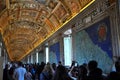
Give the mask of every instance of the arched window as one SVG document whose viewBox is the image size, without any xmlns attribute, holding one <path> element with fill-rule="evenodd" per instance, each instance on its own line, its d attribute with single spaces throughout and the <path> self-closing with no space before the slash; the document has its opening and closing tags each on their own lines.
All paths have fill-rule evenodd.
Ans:
<svg viewBox="0 0 120 80">
<path fill-rule="evenodd" d="M 72 38 L 71 34 L 72 32 L 70 28 L 69 30 L 68 30 L 63 34 L 65 34 L 64 39 L 64 60 L 65 66 L 70 66 L 72 62 Z"/>
<path fill-rule="evenodd" d="M 47 45 L 45 48 L 46 59 L 46 63 L 49 62 L 49 47 Z"/>
</svg>

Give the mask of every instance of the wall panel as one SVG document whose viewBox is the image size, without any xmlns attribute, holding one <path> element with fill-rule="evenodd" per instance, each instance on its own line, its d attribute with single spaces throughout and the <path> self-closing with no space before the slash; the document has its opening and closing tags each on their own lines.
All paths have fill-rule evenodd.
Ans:
<svg viewBox="0 0 120 80">
<path fill-rule="evenodd" d="M 76 33 L 75 39 L 76 53 L 76 57 L 75 57 L 79 64 L 86 63 L 87 63 L 91 60 L 95 60 L 99 63 L 99 67 L 102 68 L 103 71 L 108 73 L 111 69 L 113 61 L 112 63 L 112 44 L 111 37 L 110 22 L 109 18 L 106 18 L 102 20 L 87 28 Z"/>
</svg>

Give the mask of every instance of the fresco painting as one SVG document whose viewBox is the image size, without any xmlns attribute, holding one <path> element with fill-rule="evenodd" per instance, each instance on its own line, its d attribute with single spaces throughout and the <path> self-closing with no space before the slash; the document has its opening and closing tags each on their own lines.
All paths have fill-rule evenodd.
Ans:
<svg viewBox="0 0 120 80">
<path fill-rule="evenodd" d="M 78 32 L 77 33 L 75 41 L 76 45 L 75 43 L 76 47 L 76 62 L 77 60 L 79 64 L 87 63 L 91 60 L 95 60 L 99 63 L 98 66 L 98 67 L 102 68 L 102 70 L 106 73 L 108 73 L 111 69 L 113 64 L 112 57 L 112 42 L 111 37 L 110 22 L 109 17 L 108 17 L 104 19 L 85 29 Z"/>
<path fill-rule="evenodd" d="M 52 63 L 58 63 L 60 60 L 60 46 L 59 42 L 56 43 L 50 46 L 50 50 L 49 53 L 50 51 L 49 56 L 49 62 Z"/>
<path fill-rule="evenodd" d="M 0 0 L 0 13 L 6 8 L 6 4 L 5 0 Z"/>
</svg>

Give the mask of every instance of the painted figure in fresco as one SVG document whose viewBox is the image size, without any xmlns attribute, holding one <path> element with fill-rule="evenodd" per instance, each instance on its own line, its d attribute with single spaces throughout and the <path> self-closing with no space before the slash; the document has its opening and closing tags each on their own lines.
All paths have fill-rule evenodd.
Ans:
<svg viewBox="0 0 120 80">
<path fill-rule="evenodd" d="M 107 28 L 105 24 L 103 24 L 99 26 L 98 29 L 98 40 L 101 42 L 106 40 L 107 30 Z"/>
<path fill-rule="evenodd" d="M 50 0 L 50 2 L 48 6 L 50 7 L 48 8 L 54 9 L 57 4 L 58 3 L 52 0 Z"/>
<path fill-rule="evenodd" d="M 85 7 L 88 3 L 92 1 L 93 0 L 79 0 L 82 8 Z"/>
<path fill-rule="evenodd" d="M 66 0 L 66 2 L 70 8 L 72 13 L 78 12 L 79 10 L 79 6 L 77 2 L 75 1 L 70 0 Z"/>
<path fill-rule="evenodd" d="M 66 12 L 65 8 L 64 8 L 61 4 L 55 12 L 56 16 L 60 19 L 61 19 L 65 16 Z"/>
<path fill-rule="evenodd" d="M 71 2 L 71 7 L 73 12 L 77 12 L 79 9 L 79 7 L 77 3 L 73 2 Z"/>
<path fill-rule="evenodd" d="M 5 8 L 6 7 L 5 4 L 5 0 L 0 0 L 0 12 L 2 12 Z"/>
</svg>

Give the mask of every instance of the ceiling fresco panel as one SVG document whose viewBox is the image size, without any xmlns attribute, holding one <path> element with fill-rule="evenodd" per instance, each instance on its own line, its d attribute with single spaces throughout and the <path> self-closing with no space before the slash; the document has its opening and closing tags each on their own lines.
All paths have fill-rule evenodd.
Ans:
<svg viewBox="0 0 120 80">
<path fill-rule="evenodd" d="M 58 19 L 53 15 L 55 14 L 52 14 L 49 18 L 49 20 L 54 26 L 56 30 L 58 28 L 60 24 Z"/>
<path fill-rule="evenodd" d="M 6 10 L 3 15 L 2 13 L 2 16 L 0 16 L 0 25 L 2 29 L 3 32 L 4 30 L 4 28 L 6 27 L 3 27 L 8 25 L 8 22 L 9 18 Z"/>
<path fill-rule="evenodd" d="M 47 8 L 48 6 L 51 12 L 57 5 L 59 1 L 55 0 L 47 0 L 46 4 L 47 6 Z"/>
<path fill-rule="evenodd" d="M 27 16 L 31 17 L 30 16 L 34 18 L 32 19 L 36 18 L 36 17 L 38 13 L 37 14 L 38 11 L 25 10 L 21 10 L 21 15 L 20 13 L 21 18 L 23 16 Z"/>
<path fill-rule="evenodd" d="M 50 30 L 50 31 L 54 31 L 54 29 L 55 31 L 54 26 L 49 19 L 46 19 L 45 22 L 46 23 L 45 26 L 47 29 L 49 26 Z"/>
<path fill-rule="evenodd" d="M 65 4 L 67 5 L 70 10 L 72 14 L 78 13 L 80 11 L 81 7 L 78 0 L 64 0 Z"/>
<path fill-rule="evenodd" d="M 65 6 L 64 6 L 59 2 L 56 7 L 53 11 L 54 15 L 56 16 L 60 23 L 64 23 L 66 21 L 64 20 L 68 20 L 67 19 L 69 15 L 69 14 L 66 9 Z"/>
<path fill-rule="evenodd" d="M 46 28 L 42 28 L 39 32 L 39 33 L 43 39 L 47 37 L 48 32 L 47 32 Z"/>
<path fill-rule="evenodd" d="M 6 1 L 4 0 L 0 0 L 0 14 L 6 7 Z"/>
<path fill-rule="evenodd" d="M 52 30 L 52 28 L 46 24 L 45 23 L 44 27 L 46 30 L 48 34 L 50 34 Z"/>
<path fill-rule="evenodd" d="M 22 59 L 33 51 L 39 46 L 46 40 L 50 37 L 62 27 L 64 26 L 62 25 L 67 23 L 66 22 L 70 21 L 74 16 L 75 15 L 81 11 L 89 2 L 93 1 L 95 0 L 48 0 L 44 3 L 41 3 L 41 0 L 12 0 L 5 2 L 5 0 L 0 0 L 0 28 L 3 39 L 9 56 L 11 61 L 18 61 Z M 7 4 L 7 8 L 6 8 L 5 4 Z"/>
<path fill-rule="evenodd" d="M 79 0 L 81 8 L 82 7 L 83 8 L 92 1 L 94 0 Z"/>
</svg>

